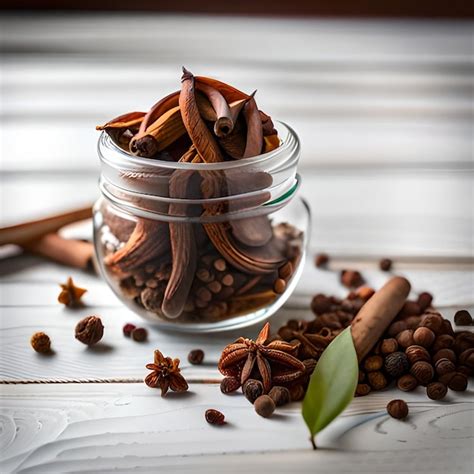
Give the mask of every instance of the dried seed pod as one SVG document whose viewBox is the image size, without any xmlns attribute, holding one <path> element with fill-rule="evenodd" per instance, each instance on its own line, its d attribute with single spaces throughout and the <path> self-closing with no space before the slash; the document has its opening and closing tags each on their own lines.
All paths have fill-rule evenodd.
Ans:
<svg viewBox="0 0 474 474">
<path fill-rule="evenodd" d="M 422 318 L 422 320 L 420 324 L 421 327 L 426 327 L 430 329 L 437 335 L 441 333 L 441 330 L 443 326 L 443 320 L 442 316 L 438 313 L 427 313 L 427 315 L 426 316 Z"/>
<path fill-rule="evenodd" d="M 268 395 L 274 402 L 276 407 L 284 405 L 290 402 L 291 398 L 288 388 L 280 386 L 275 386 L 269 391 Z"/>
<path fill-rule="evenodd" d="M 136 327 L 134 324 L 128 323 L 124 325 L 122 330 L 125 337 L 131 337 L 132 330 L 133 331 Z"/>
<path fill-rule="evenodd" d="M 316 255 L 315 260 L 315 265 L 317 268 L 321 268 L 324 267 L 328 264 L 329 260 L 329 256 L 327 254 L 323 253 L 320 253 Z"/>
<path fill-rule="evenodd" d="M 387 413 L 392 417 L 398 419 L 403 419 L 407 417 L 408 413 L 409 412 L 407 403 L 403 400 L 397 399 L 398 400 L 393 400 L 388 403 L 386 409 L 387 409 Z"/>
<path fill-rule="evenodd" d="M 399 377 L 405 373 L 409 370 L 409 362 L 407 357 L 405 353 L 401 352 L 395 352 L 388 355 L 385 359 L 384 367 L 386 372 L 391 376 L 395 378 Z"/>
<path fill-rule="evenodd" d="M 383 373 L 379 371 L 374 371 L 376 372 L 371 372 L 367 374 L 369 385 L 375 390 L 380 390 L 384 389 L 387 385 L 388 383 L 386 378 Z"/>
<path fill-rule="evenodd" d="M 396 337 L 398 334 L 407 329 L 407 326 L 405 322 L 405 321 L 400 320 L 402 321 L 396 321 L 390 325 L 387 331 L 388 336 L 392 337 Z"/>
<path fill-rule="evenodd" d="M 266 395 L 262 395 L 256 399 L 254 403 L 254 408 L 257 414 L 265 418 L 269 418 L 275 410 L 275 404 L 273 400 L 270 396 Z"/>
<path fill-rule="evenodd" d="M 411 329 L 406 329 L 398 334 L 396 337 L 399 346 L 405 349 L 409 347 L 410 346 L 414 345 L 414 337 L 413 339 L 414 331 Z"/>
<path fill-rule="evenodd" d="M 412 345 L 405 350 L 405 353 L 411 365 L 419 361 L 424 361 L 429 362 L 431 359 L 428 351 L 424 347 L 416 345 Z"/>
<path fill-rule="evenodd" d="M 95 316 L 91 316 L 84 318 L 78 322 L 75 328 L 75 338 L 84 344 L 91 346 L 95 344 L 101 340 L 104 331 L 104 327 L 102 323 L 100 318 Z"/>
<path fill-rule="evenodd" d="M 32 335 L 30 341 L 31 347 L 37 352 L 43 354 L 48 354 L 51 350 L 51 341 L 49 336 L 43 332 L 37 332 Z"/>
<path fill-rule="evenodd" d="M 387 258 L 385 258 L 380 260 L 379 265 L 380 270 L 387 272 L 388 272 L 391 270 L 392 266 L 393 263 L 391 259 Z"/>
<path fill-rule="evenodd" d="M 264 394 L 264 388 L 262 382 L 258 380 L 252 379 L 248 379 L 241 388 L 245 397 L 253 404 L 257 398 Z"/>
<path fill-rule="evenodd" d="M 448 388 L 454 391 L 465 391 L 467 387 L 468 383 L 468 379 L 466 375 L 462 373 L 458 372 L 456 372 L 450 379 L 448 383 Z"/>
<path fill-rule="evenodd" d="M 422 311 L 424 311 L 429 307 L 431 306 L 433 300 L 433 296 L 430 293 L 426 292 L 421 292 L 418 297 L 418 301 L 417 301 Z"/>
<path fill-rule="evenodd" d="M 204 357 L 204 351 L 200 349 L 195 349 L 190 351 L 187 357 L 189 363 L 193 365 L 198 365 L 202 364 Z"/>
<path fill-rule="evenodd" d="M 142 342 L 146 341 L 148 336 L 148 332 L 145 328 L 141 327 L 136 327 L 138 328 L 133 329 L 131 333 L 131 337 L 134 341 L 138 342 Z"/>
<path fill-rule="evenodd" d="M 472 325 L 473 321 L 471 314 L 466 310 L 460 310 L 456 312 L 454 317 L 454 321 L 457 326 L 465 326 Z"/>
<path fill-rule="evenodd" d="M 434 342 L 436 337 L 434 332 L 430 329 L 426 327 L 418 327 L 413 334 L 413 340 L 416 345 L 422 346 L 426 348 L 430 347 Z"/>
<path fill-rule="evenodd" d="M 435 369 L 438 376 L 442 376 L 446 374 L 455 372 L 456 371 L 456 367 L 453 362 L 446 358 L 442 358 L 438 360 L 437 360 L 435 364 Z"/>
<path fill-rule="evenodd" d="M 474 348 L 469 348 L 471 349 L 467 349 L 460 354 L 459 359 L 459 363 L 466 366 L 470 368 L 474 368 Z"/>
<path fill-rule="evenodd" d="M 223 378 L 221 382 L 220 387 L 222 393 L 227 394 L 231 393 L 237 390 L 241 385 L 240 381 L 237 377 L 229 376 L 228 376 Z"/>
<path fill-rule="evenodd" d="M 385 355 L 390 354 L 397 351 L 398 347 L 398 343 L 396 339 L 394 338 L 389 338 L 383 340 L 380 347 L 380 352 Z"/>
<path fill-rule="evenodd" d="M 439 382 L 433 382 L 427 385 L 426 392 L 428 397 L 433 400 L 438 400 L 443 399 L 446 395 L 448 390 L 446 385 L 441 382 L 437 381 Z"/>
<path fill-rule="evenodd" d="M 401 390 L 406 392 L 414 390 L 418 385 L 418 381 L 417 380 L 413 375 L 409 374 L 404 375 L 398 379 L 397 383 L 397 387 Z"/>
<path fill-rule="evenodd" d="M 451 349 L 440 349 L 434 354 L 432 359 L 434 364 L 435 363 L 441 359 L 445 358 L 449 359 L 454 365 L 456 363 L 457 359 L 455 352 Z"/>
<path fill-rule="evenodd" d="M 205 418 L 208 423 L 214 425 L 223 425 L 225 422 L 225 417 L 220 411 L 213 409 L 207 409 L 205 413 Z"/>
<path fill-rule="evenodd" d="M 364 370 L 367 372 L 371 372 L 376 371 L 381 369 L 383 365 L 383 359 L 382 357 L 377 355 L 373 355 L 366 358 L 364 362 Z"/>
<path fill-rule="evenodd" d="M 411 374 L 416 377 L 416 378 L 420 384 L 427 384 L 433 379 L 434 375 L 434 371 L 433 367 L 430 363 L 423 361 L 419 361 L 414 363 L 410 370 Z"/>
<path fill-rule="evenodd" d="M 434 353 L 442 349 L 450 348 L 452 347 L 454 343 L 454 339 L 451 335 L 445 334 L 441 334 L 436 338 L 434 343 L 431 349 Z"/>
<path fill-rule="evenodd" d="M 371 389 L 370 385 L 362 383 L 359 383 L 356 388 L 355 394 L 357 395 L 355 396 L 364 396 L 369 394 L 371 390 Z"/>
</svg>

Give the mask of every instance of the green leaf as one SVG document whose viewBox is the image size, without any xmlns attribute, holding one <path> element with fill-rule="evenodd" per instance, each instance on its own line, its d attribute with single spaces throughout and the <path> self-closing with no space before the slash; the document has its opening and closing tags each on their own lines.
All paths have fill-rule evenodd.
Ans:
<svg viewBox="0 0 474 474">
<path fill-rule="evenodd" d="M 350 327 L 348 327 L 334 339 L 322 354 L 312 375 L 302 406 L 302 414 L 311 434 L 311 440 L 315 449 L 314 437 L 340 414 L 348 405 L 353 398 L 358 381 L 358 361 L 352 338 Z"/>
</svg>

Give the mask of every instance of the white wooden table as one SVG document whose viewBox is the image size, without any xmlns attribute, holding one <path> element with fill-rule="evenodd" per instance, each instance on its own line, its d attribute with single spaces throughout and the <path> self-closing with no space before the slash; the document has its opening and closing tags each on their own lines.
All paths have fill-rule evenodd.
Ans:
<svg viewBox="0 0 474 474">
<path fill-rule="evenodd" d="M 271 320 L 274 327 L 293 317 L 311 317 L 307 304 L 315 292 L 345 295 L 337 280 L 337 270 L 349 265 L 359 268 L 372 286 L 379 287 L 388 276 L 376 270 L 379 256 L 392 256 L 396 259 L 395 271 L 410 278 L 415 291 L 433 291 L 436 305 L 451 319 L 457 307 L 474 308 L 472 200 L 472 24 L 279 20 L 161 16 L 38 18 L 3 16 L 0 27 L 3 41 L 1 99 L 2 225 L 92 201 L 97 195 L 97 164 L 94 125 L 129 109 L 146 109 L 156 98 L 178 87 L 179 67 L 183 62 L 196 73 L 217 76 L 247 90 L 259 89 L 261 108 L 293 125 L 302 136 L 303 193 L 313 208 L 313 236 L 310 251 L 324 250 L 335 256 L 330 271 L 317 270 L 308 261 L 300 285 L 288 304 Z M 202 384 L 203 380 L 220 378 L 215 366 L 222 347 L 238 335 L 255 335 L 258 328 L 212 336 L 163 333 L 151 327 L 148 343 L 138 344 L 121 336 L 123 322 L 139 322 L 98 278 L 2 248 L 0 338 L 0 463 L 3 472 L 258 472 L 473 472 L 474 404 L 472 385 L 466 393 L 451 393 L 444 402 L 429 401 L 420 390 L 403 395 L 411 407 L 407 423 L 388 418 L 384 405 L 402 393 L 392 389 L 356 399 L 338 420 L 317 437 L 320 450 L 312 452 L 298 403 L 282 408 L 271 420 L 258 417 L 242 395 L 222 396 L 218 384 Z M 190 382 L 189 393 L 164 398 L 141 382 L 155 348 L 182 360 L 183 373 Z M 105 324 L 104 340 L 91 350 L 74 340 L 74 326 L 81 317 L 99 313 Z M 88 289 L 83 310 L 71 311 L 57 305 L 58 284 L 70 275 Z M 38 355 L 29 348 L 30 335 L 43 329 L 51 336 L 55 353 L 50 358 Z M 212 407 L 224 412 L 229 424 L 218 428 L 206 424 L 203 411 Z M 206 364 L 190 367 L 185 358 L 192 348 L 205 349 Z M 67 234 L 90 236 L 90 228 L 68 229 Z"/>
</svg>

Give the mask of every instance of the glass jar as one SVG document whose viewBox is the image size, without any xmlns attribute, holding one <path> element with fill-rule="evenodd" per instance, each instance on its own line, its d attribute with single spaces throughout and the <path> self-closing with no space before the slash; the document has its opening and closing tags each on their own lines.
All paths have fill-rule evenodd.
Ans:
<svg viewBox="0 0 474 474">
<path fill-rule="evenodd" d="M 309 208 L 297 195 L 301 180 L 296 172 L 300 153 L 300 145 L 296 133 L 284 123 L 277 123 L 281 145 L 271 152 L 251 158 L 210 164 L 185 163 L 136 157 L 122 150 L 103 132 L 99 139 L 98 150 L 101 163 L 100 187 L 102 195 L 94 207 L 94 237 L 97 259 L 104 278 L 119 298 L 136 313 L 161 327 L 193 332 L 207 332 L 238 328 L 264 320 L 276 312 L 290 296 L 301 274 L 309 230 Z"/>
</svg>

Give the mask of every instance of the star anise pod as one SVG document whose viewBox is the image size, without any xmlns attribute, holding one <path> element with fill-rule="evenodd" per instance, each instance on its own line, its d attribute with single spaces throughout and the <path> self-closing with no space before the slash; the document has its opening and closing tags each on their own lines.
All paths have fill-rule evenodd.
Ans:
<svg viewBox="0 0 474 474">
<path fill-rule="evenodd" d="M 285 378 L 297 378 L 303 374 L 305 370 L 305 366 L 302 362 L 292 355 L 295 351 L 295 345 L 279 340 L 275 340 L 268 342 L 270 328 L 267 322 L 255 341 L 242 337 L 225 347 L 218 364 L 218 369 L 223 375 L 240 377 L 241 385 L 250 377 L 254 368 L 256 368 L 262 380 L 265 392 L 269 391 L 272 385 L 272 366 L 286 369 Z"/>
<path fill-rule="evenodd" d="M 70 276 L 65 284 L 60 284 L 62 289 L 58 297 L 58 302 L 62 303 L 68 307 L 80 307 L 82 304 L 81 299 L 83 295 L 87 290 L 76 286 Z"/>
<path fill-rule="evenodd" d="M 180 361 L 178 358 L 172 359 L 169 357 L 164 357 L 162 353 L 158 350 L 154 350 L 154 363 L 147 364 L 146 368 L 152 371 L 145 379 L 145 383 L 150 387 L 155 388 L 160 388 L 162 397 L 166 395 L 168 389 L 177 392 L 183 392 L 188 390 L 188 384 L 180 372 L 179 365 Z"/>
</svg>

